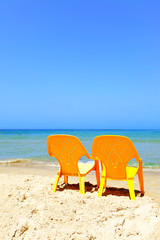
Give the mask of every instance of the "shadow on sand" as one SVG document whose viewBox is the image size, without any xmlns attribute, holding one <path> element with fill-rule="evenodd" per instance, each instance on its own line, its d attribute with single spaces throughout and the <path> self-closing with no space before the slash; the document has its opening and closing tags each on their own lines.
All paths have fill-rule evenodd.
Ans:
<svg viewBox="0 0 160 240">
<path fill-rule="evenodd" d="M 129 190 L 124 188 L 108 187 L 103 191 L 102 197 L 103 196 L 113 195 L 118 196 L 128 196 L 129 198 Z M 57 191 L 64 191 L 66 189 L 72 190 L 76 190 L 79 191 L 79 186 L 78 182 L 77 184 L 69 184 L 69 183 L 65 185 L 64 183 L 62 184 L 57 187 Z M 98 189 L 97 185 L 94 185 L 89 182 L 85 182 L 85 191 L 87 192 L 91 192 L 91 193 L 96 191 L 98 195 Z M 135 195 L 143 198 L 144 194 L 140 194 L 142 193 L 138 190 L 135 190 Z"/>
</svg>

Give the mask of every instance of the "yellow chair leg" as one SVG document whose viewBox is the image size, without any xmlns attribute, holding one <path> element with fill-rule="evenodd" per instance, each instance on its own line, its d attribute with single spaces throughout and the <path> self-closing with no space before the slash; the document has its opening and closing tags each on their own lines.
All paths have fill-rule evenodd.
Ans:
<svg viewBox="0 0 160 240">
<path fill-rule="evenodd" d="M 80 195 L 82 193 L 81 184 L 81 177 L 79 173 L 78 177 L 79 175 L 79 183 Z"/>
<path fill-rule="evenodd" d="M 103 175 L 101 178 L 100 187 L 98 192 L 98 196 L 102 196 L 103 189 L 105 184 L 105 177 Z"/>
<path fill-rule="evenodd" d="M 56 192 L 57 187 L 59 180 L 59 179 L 61 175 L 61 173 L 59 171 L 56 177 L 55 184 L 54 182 L 53 192 Z"/>
<path fill-rule="evenodd" d="M 134 186 L 133 179 L 128 179 L 128 182 L 129 192 L 131 200 L 136 200 L 135 195 Z"/>
<path fill-rule="evenodd" d="M 67 184 L 68 184 L 68 176 L 64 175 L 64 183 Z"/>
<path fill-rule="evenodd" d="M 100 186 L 98 194 L 98 196 L 102 196 L 103 189 L 106 181 L 106 169 L 103 163 L 103 167 L 102 170 L 103 168 L 102 172 Z"/>
<path fill-rule="evenodd" d="M 85 194 L 85 180 L 84 182 L 85 178 L 83 175 L 81 178 L 81 194 Z"/>
</svg>

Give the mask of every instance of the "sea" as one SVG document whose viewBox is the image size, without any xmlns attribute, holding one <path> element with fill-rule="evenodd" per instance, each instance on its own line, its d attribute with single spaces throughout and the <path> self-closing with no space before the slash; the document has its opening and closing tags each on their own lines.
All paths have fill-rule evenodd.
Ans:
<svg viewBox="0 0 160 240">
<path fill-rule="evenodd" d="M 108 129 L 100 130 L 81 130 L 77 129 L 73 130 L 66 129 L 56 130 L 52 129 L 44 130 L 17 130 L 13 130 L 0 130 L 0 164 L 5 165 L 19 164 L 43 166 L 55 167 L 58 166 L 58 162 L 56 158 L 50 157 L 47 150 L 47 137 L 50 135 L 59 134 L 63 134 L 72 135 L 78 137 L 81 141 L 87 150 L 90 155 L 92 151 L 92 144 L 94 137 L 101 135 L 119 135 L 129 137 L 132 141 L 137 150 L 139 155 L 143 159 L 143 168 L 155 169 L 160 170 L 160 130 L 106 130 Z M 87 158 L 83 157 L 79 161 L 86 162 L 90 161 Z"/>
</svg>

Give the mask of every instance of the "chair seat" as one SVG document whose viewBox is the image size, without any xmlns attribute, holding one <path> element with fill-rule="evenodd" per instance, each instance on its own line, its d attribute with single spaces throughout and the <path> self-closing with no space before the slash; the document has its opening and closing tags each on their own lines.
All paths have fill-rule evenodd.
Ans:
<svg viewBox="0 0 160 240">
<path fill-rule="evenodd" d="M 121 180 L 125 181 L 129 179 L 134 179 L 135 176 L 138 170 L 138 168 L 134 167 L 126 167 L 127 177 L 126 179 L 120 179 L 106 178 L 109 180 Z"/>
<path fill-rule="evenodd" d="M 133 179 L 136 174 L 138 170 L 138 168 L 134 167 L 126 167 L 127 175 L 127 179 Z"/>
<path fill-rule="evenodd" d="M 79 167 L 80 174 L 85 175 L 91 171 L 95 164 L 96 163 L 91 164 L 93 163 L 89 164 L 85 163 L 78 163 L 78 167 Z"/>
</svg>

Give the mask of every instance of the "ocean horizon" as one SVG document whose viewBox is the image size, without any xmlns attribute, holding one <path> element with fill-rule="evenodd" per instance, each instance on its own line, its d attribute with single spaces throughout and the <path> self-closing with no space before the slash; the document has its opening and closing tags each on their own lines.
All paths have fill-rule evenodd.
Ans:
<svg viewBox="0 0 160 240">
<path fill-rule="evenodd" d="M 136 148 L 140 157 L 142 158 L 143 162 L 143 167 L 146 168 L 156 169 L 160 169 L 160 129 L 0 129 L 0 164 L 28 163 L 38 165 L 44 165 L 53 167 L 58 165 L 58 161 L 54 158 L 49 157 L 47 150 L 47 146 L 46 142 L 49 135 L 60 134 L 64 134 L 73 135 L 79 138 L 87 150 L 90 155 L 92 150 L 92 142 L 94 138 L 99 135 L 119 135 L 129 137 L 132 141 Z M 84 157 L 79 160 L 83 162 L 88 162 L 87 158 Z M 133 165 L 138 163 L 132 162 L 132 166 Z"/>
</svg>

